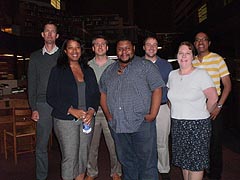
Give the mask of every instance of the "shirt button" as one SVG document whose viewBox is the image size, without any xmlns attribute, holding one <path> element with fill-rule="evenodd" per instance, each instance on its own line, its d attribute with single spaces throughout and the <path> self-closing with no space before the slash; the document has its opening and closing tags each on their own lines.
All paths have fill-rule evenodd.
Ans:
<svg viewBox="0 0 240 180">
<path fill-rule="evenodd" d="M 119 107 L 119 111 L 120 110 L 123 108 Z"/>
</svg>

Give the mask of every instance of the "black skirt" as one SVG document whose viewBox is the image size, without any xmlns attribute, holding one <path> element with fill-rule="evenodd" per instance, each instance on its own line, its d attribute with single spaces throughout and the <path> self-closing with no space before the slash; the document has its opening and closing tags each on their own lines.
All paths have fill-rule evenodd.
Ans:
<svg viewBox="0 0 240 180">
<path fill-rule="evenodd" d="M 180 167 L 187 170 L 194 171 L 201 171 L 209 167 L 209 152 L 210 142 L 211 128 L 211 124 L 210 119 L 192 120 L 182 120 L 172 119 L 172 125 L 171 129 L 172 137 L 172 161 L 173 165 Z"/>
</svg>

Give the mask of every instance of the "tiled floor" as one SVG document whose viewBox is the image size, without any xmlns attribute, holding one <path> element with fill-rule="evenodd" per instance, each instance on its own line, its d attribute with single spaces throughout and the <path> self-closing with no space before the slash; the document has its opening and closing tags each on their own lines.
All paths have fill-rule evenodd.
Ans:
<svg viewBox="0 0 240 180">
<path fill-rule="evenodd" d="M 34 154 L 30 154 L 20 155 L 18 159 L 19 161 L 18 165 L 15 166 L 12 156 L 7 160 L 5 160 L 4 155 L 0 153 L 0 180 L 35 180 L 35 165 Z M 234 152 L 227 147 L 223 147 L 223 154 L 224 162 L 223 175 L 222 180 L 240 180 L 240 153 Z M 60 180 L 60 155 L 58 147 L 56 142 L 55 142 L 49 154 L 49 176 L 48 180 Z M 109 176 L 110 171 L 108 153 L 106 146 L 104 141 L 102 141 L 100 146 L 99 159 L 99 177 L 95 180 L 112 180 Z M 172 166 L 171 170 L 171 174 L 172 180 L 182 180 L 182 177 L 180 169 Z M 225 139 L 229 142 L 231 140 Z"/>
</svg>

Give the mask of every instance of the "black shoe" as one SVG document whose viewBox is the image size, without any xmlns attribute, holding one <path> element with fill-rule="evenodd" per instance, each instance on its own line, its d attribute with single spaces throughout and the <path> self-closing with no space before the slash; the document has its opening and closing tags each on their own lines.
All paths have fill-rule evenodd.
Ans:
<svg viewBox="0 0 240 180">
<path fill-rule="evenodd" d="M 160 173 L 160 174 L 162 178 L 162 180 L 171 180 L 170 175 L 169 173 Z"/>
</svg>

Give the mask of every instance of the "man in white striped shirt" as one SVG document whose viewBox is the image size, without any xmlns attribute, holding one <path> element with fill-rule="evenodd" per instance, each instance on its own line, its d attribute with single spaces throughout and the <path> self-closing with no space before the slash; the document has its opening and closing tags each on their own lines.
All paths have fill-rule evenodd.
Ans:
<svg viewBox="0 0 240 180">
<path fill-rule="evenodd" d="M 212 124 L 212 131 L 210 149 L 210 167 L 208 177 L 211 179 L 221 179 L 222 167 L 222 137 L 221 139 L 222 133 L 222 127 L 223 119 L 222 115 L 221 110 L 231 90 L 231 82 L 228 69 L 226 64 L 223 58 L 219 55 L 215 53 L 209 51 L 209 47 L 211 42 L 207 34 L 203 32 L 196 33 L 194 45 L 197 50 L 198 54 L 193 61 L 193 65 L 196 67 L 203 68 L 207 71 L 213 80 L 218 92 L 219 97 L 218 104 L 211 114 Z M 221 90 L 221 82 L 224 88 Z"/>
</svg>

